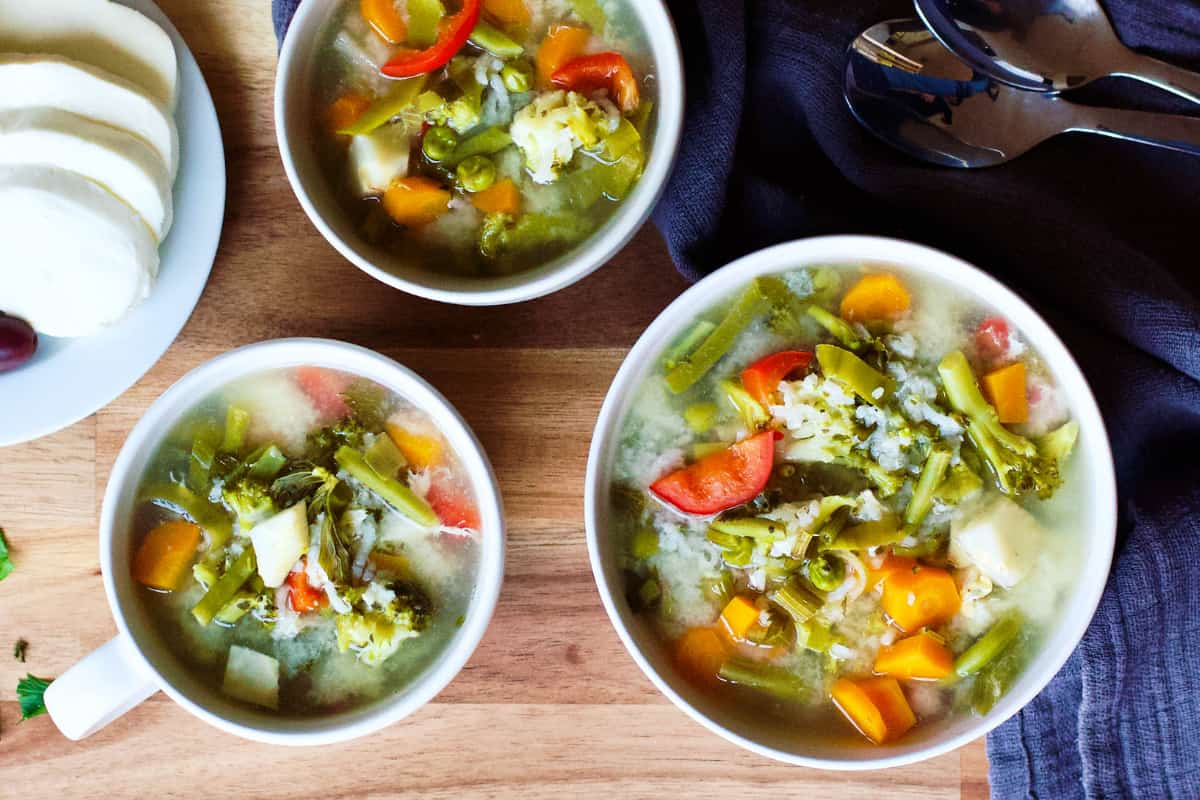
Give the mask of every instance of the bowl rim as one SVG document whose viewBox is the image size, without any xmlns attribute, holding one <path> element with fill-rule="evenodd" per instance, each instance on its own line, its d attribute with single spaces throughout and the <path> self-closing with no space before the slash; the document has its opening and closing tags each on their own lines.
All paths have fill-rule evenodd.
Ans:
<svg viewBox="0 0 1200 800">
<path fill-rule="evenodd" d="M 1082 638 L 1101 600 L 1112 563 L 1117 521 L 1117 491 L 1110 443 L 1096 400 L 1074 357 L 1042 317 L 1021 297 L 978 267 L 937 249 L 906 241 L 875 236 L 835 235 L 796 240 L 751 253 L 728 264 L 690 287 L 660 313 L 629 351 L 606 394 L 592 437 L 585 481 L 585 521 L 589 560 L 605 611 L 627 651 L 645 675 L 676 707 L 719 736 L 753 753 L 794 765 L 830 770 L 853 771 L 904 766 L 945 754 L 993 730 L 1031 702 L 1059 672 Z M 626 397 L 643 377 L 644 365 L 698 312 L 757 277 L 819 264 L 894 264 L 905 272 L 936 278 L 976 296 L 983 295 L 988 305 L 1020 318 L 1020 329 L 1039 342 L 1039 353 L 1054 353 L 1053 370 L 1057 380 L 1068 379 L 1076 393 L 1072 407 L 1094 452 L 1090 468 L 1099 472 L 1091 489 L 1096 492 L 1096 521 L 1089 535 L 1104 569 L 1082 570 L 1070 597 L 1087 612 L 1076 615 L 1075 624 L 1060 627 L 1041 648 L 1054 654 L 1019 693 L 1008 692 L 990 713 L 941 741 L 896 754 L 856 760 L 791 754 L 748 738 L 711 719 L 677 692 L 642 652 L 624 620 L 616 599 L 608 588 L 608 574 L 601 555 L 598 502 L 608 477 L 599 470 L 619 425 Z"/>
<path fill-rule="evenodd" d="M 320 745 L 341 742 L 376 732 L 416 712 L 445 688 L 459 673 L 482 640 L 497 607 L 504 576 L 506 534 L 500 486 L 482 444 L 459 412 L 439 391 L 411 369 L 375 351 L 341 341 L 316 338 L 288 338 L 258 342 L 226 352 L 195 367 L 155 399 L 128 434 L 110 472 L 100 514 L 99 539 L 100 561 L 107 600 L 121 638 L 130 644 L 129 653 L 143 665 L 164 693 L 186 710 L 218 729 L 258 742 L 283 745 Z M 128 623 L 117 583 L 115 541 L 122 496 L 141 476 L 130 471 L 143 451 L 156 445 L 164 431 L 181 418 L 180 398 L 204 396 L 228 381 L 267 370 L 312 364 L 337 369 L 379 382 L 442 423 L 449 422 L 455 430 L 445 435 L 461 446 L 455 451 L 471 478 L 482 520 L 481 539 L 490 546 L 482 547 L 473 591 L 465 621 L 433 662 L 397 695 L 374 703 L 372 707 L 343 722 L 316 723 L 319 727 L 285 730 L 257 726 L 229 719 L 205 707 L 183 691 L 150 660 Z M 320 718 L 279 718 L 302 725 Z"/>
<path fill-rule="evenodd" d="M 480 289 L 450 288 L 438 285 L 438 273 L 428 272 L 429 283 L 401 276 L 373 263 L 348 241 L 340 236 L 320 213 L 297 168 L 288 124 L 287 89 L 293 80 L 305 80 L 304 66 L 296 62 L 301 43 L 299 31 L 308 26 L 310 17 L 326 9 L 310 0 L 300 4 L 281 45 L 274 87 L 274 120 L 279 151 L 289 184 L 309 219 L 330 245 L 355 266 L 378 281 L 409 294 L 444 303 L 471 306 L 505 305 L 536 299 L 568 287 L 603 267 L 626 246 L 647 222 L 670 180 L 682 139 L 685 104 L 685 87 L 682 50 L 677 30 L 663 0 L 630 0 L 630 11 L 636 14 L 647 41 L 653 62 L 660 101 L 655 111 L 658 120 L 653 145 L 644 171 L 633 192 L 596 231 L 578 245 L 545 265 L 503 279 L 480 281 Z"/>
</svg>

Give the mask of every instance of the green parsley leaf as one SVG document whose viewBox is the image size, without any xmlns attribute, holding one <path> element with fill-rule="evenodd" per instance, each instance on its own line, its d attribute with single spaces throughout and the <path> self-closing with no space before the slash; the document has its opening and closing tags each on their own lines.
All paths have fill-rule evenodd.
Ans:
<svg viewBox="0 0 1200 800">
<path fill-rule="evenodd" d="M 0 580 L 6 578 L 13 570 L 15 566 L 8 556 L 8 546 L 4 534 L 3 528 L 0 528 Z"/>
<path fill-rule="evenodd" d="M 25 678 L 19 679 L 17 686 L 16 693 L 21 713 L 22 721 L 47 713 L 44 701 L 44 694 L 53 679 L 45 679 L 36 677 L 28 673 Z"/>
<path fill-rule="evenodd" d="M 24 638 L 20 638 L 14 643 L 13 650 L 13 658 L 23 663 L 26 661 L 26 652 L 28 647 L 28 643 Z"/>
</svg>

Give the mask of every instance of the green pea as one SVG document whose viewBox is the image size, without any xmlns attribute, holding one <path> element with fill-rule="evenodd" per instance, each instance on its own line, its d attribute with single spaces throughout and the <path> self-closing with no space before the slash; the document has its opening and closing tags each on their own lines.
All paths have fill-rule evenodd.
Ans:
<svg viewBox="0 0 1200 800">
<path fill-rule="evenodd" d="M 831 591 L 835 589 L 843 582 L 845 574 L 845 564 L 841 559 L 826 555 L 822 555 L 808 562 L 807 571 L 809 582 L 820 591 Z"/>
<path fill-rule="evenodd" d="M 457 175 L 459 183 L 465 191 L 474 193 L 486 190 L 494 184 L 497 174 L 496 166 L 493 161 L 485 156 L 473 156 L 460 163 L 457 169 Z"/>
<path fill-rule="evenodd" d="M 528 62 L 518 61 L 505 65 L 501 72 L 501 78 L 504 85 L 511 93 L 524 93 L 531 89 L 533 81 L 533 68 Z"/>
<path fill-rule="evenodd" d="M 449 127 L 437 126 L 428 130 L 423 138 L 422 149 L 425 156 L 432 162 L 436 163 L 451 157 L 458 145 L 458 136 Z"/>
</svg>

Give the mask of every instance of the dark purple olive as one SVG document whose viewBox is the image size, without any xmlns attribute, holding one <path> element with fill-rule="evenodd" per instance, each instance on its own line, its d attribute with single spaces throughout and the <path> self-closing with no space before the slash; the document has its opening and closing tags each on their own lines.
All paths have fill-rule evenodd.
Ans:
<svg viewBox="0 0 1200 800">
<path fill-rule="evenodd" d="M 37 349 L 37 335 L 33 328 L 26 322 L 18 318 L 4 315 L 0 312 L 0 373 L 19 367 L 31 359 Z"/>
</svg>

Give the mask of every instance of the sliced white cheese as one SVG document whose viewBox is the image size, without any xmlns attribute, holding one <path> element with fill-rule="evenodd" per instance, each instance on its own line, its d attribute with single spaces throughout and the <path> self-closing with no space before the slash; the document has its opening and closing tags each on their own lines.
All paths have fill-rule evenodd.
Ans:
<svg viewBox="0 0 1200 800">
<path fill-rule="evenodd" d="M 273 588 L 281 586 L 300 557 L 308 550 L 310 539 L 306 501 L 301 502 L 254 526 L 249 535 L 254 548 L 258 571 L 265 585 Z"/>
<path fill-rule="evenodd" d="M 167 106 L 156 100 L 136 85 L 94 66 L 51 55 L 10 54 L 0 54 L 0 111 L 37 107 L 47 107 L 69 112 L 131 133 L 146 141 L 162 159 L 173 180 L 178 164 L 178 137 L 175 125 Z"/>
<path fill-rule="evenodd" d="M 158 272 L 157 242 L 140 217 L 108 191 L 78 174 L 55 168 L 40 166 L 0 166 L 0 306 L 5 312 L 25 319 L 40 333 L 53 336 L 85 336 L 114 323 L 148 295 Z"/>
<path fill-rule="evenodd" d="M 403 177 L 407 174 L 411 148 L 410 140 L 402 125 L 388 125 L 375 130 L 370 134 L 353 136 L 349 146 L 350 171 L 355 191 L 361 196 L 382 195 L 397 178 Z"/>
<path fill-rule="evenodd" d="M 949 556 L 952 563 L 960 567 L 973 566 L 995 583 L 1005 588 L 1011 588 L 1026 576 L 1036 560 L 1043 538 L 1042 528 L 1030 513 L 1007 497 L 997 495 L 964 519 L 952 522 Z"/>
<path fill-rule="evenodd" d="M 0 0 L 0 52 L 42 53 L 61 56 L 96 66 L 142 88 L 159 102 L 170 108 L 174 107 L 177 92 L 178 70 L 175 48 L 164 30 L 139 12 L 107 0 Z"/>
<path fill-rule="evenodd" d="M 279 663 L 275 658 L 238 645 L 232 645 L 229 651 L 223 683 L 223 692 L 233 698 L 271 709 L 278 709 L 279 677 Z"/>
<path fill-rule="evenodd" d="M 0 165 L 41 165 L 57 167 L 79 174 L 100 184 L 126 203 L 141 217 L 160 242 L 165 237 L 172 220 L 172 187 L 166 164 L 143 140 L 129 133 L 61 110 L 46 108 L 0 111 Z"/>
</svg>

